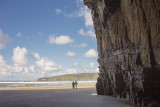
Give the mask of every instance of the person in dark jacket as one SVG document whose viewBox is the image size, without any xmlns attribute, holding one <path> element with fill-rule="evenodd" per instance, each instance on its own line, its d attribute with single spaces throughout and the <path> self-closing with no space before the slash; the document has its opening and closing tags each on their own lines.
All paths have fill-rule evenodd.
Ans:
<svg viewBox="0 0 160 107">
<path fill-rule="evenodd" d="M 73 80 L 72 84 L 72 88 L 75 89 L 75 84 Z"/>
</svg>

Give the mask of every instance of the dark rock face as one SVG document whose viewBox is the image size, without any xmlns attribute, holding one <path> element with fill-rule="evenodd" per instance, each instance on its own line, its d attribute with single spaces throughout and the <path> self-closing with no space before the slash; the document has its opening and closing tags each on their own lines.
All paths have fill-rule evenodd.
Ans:
<svg viewBox="0 0 160 107">
<path fill-rule="evenodd" d="M 100 72 L 99 73 L 99 78 L 97 84 L 97 91 L 99 94 L 99 90 L 103 90 L 102 94 L 107 95 L 112 95 L 121 98 L 126 98 L 132 101 L 132 102 L 143 106 L 160 107 L 160 46 L 160 0 L 84 0 L 84 4 L 88 6 L 91 10 L 96 34 L 98 51 L 99 55 L 98 61 L 100 65 L 99 68 Z"/>
<path fill-rule="evenodd" d="M 102 82 L 102 80 L 99 76 L 97 79 L 96 88 L 98 96 L 99 95 L 104 95 L 104 90 Z"/>
</svg>

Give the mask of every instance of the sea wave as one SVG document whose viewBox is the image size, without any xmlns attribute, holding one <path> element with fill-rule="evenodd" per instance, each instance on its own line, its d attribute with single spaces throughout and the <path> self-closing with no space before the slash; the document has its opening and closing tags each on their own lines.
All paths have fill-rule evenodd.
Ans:
<svg viewBox="0 0 160 107">
<path fill-rule="evenodd" d="M 0 88 L 13 87 L 54 87 L 67 86 L 71 86 L 72 85 L 72 81 L 40 81 L 42 82 L 37 81 L 34 81 L 30 82 L 0 82 Z M 84 86 L 91 85 L 95 85 L 96 83 L 96 81 L 78 81 L 78 85 Z"/>
</svg>

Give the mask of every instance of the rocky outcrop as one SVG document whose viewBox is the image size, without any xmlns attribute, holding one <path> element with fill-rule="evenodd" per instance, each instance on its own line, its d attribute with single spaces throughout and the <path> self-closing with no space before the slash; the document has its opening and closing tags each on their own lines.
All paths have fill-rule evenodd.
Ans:
<svg viewBox="0 0 160 107">
<path fill-rule="evenodd" d="M 100 65 L 99 68 L 99 76 L 97 84 L 97 90 L 103 90 L 103 95 L 112 95 L 120 98 L 124 98 L 128 99 L 134 103 L 144 106 L 160 107 L 160 62 L 160 0 L 84 0 L 84 4 L 88 6 L 91 10 L 97 41 L 97 46 L 99 55 L 98 61 Z"/>
</svg>

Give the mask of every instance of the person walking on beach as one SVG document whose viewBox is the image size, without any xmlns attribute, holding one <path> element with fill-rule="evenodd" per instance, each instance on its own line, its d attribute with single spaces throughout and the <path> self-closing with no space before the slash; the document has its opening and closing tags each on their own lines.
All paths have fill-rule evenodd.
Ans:
<svg viewBox="0 0 160 107">
<path fill-rule="evenodd" d="M 77 88 L 78 82 L 76 81 L 75 80 L 75 86 L 77 90 Z"/>
<path fill-rule="evenodd" d="M 72 84 L 72 88 L 75 89 L 75 84 L 73 80 Z"/>
</svg>

